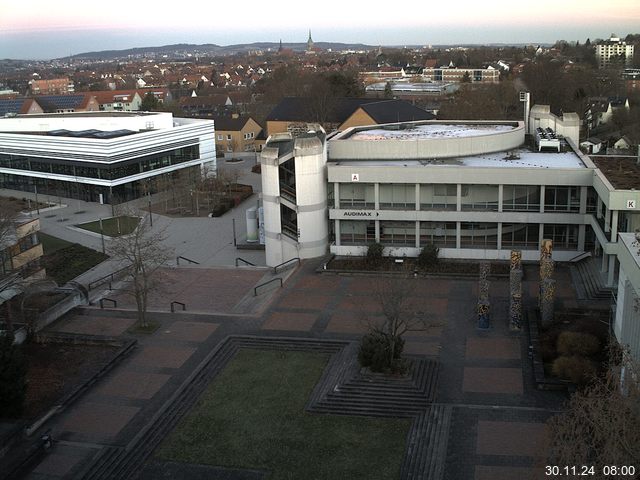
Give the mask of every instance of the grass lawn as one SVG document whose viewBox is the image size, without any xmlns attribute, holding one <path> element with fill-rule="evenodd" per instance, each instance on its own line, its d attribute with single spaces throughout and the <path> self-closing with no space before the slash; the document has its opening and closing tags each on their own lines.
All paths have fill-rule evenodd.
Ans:
<svg viewBox="0 0 640 480">
<path fill-rule="evenodd" d="M 302 352 L 260 351 L 242 348 L 237 355 L 212 383 L 194 408 L 165 440 L 157 455 L 166 460 L 240 468 L 251 468 L 271 471 L 270 480 L 293 479 L 384 479 L 399 478 L 401 464 L 404 456 L 406 436 L 412 420 L 323 415 L 305 413 L 304 407 L 328 360 L 328 355 Z"/>
<path fill-rule="evenodd" d="M 73 244 L 64 240 L 39 232 L 38 236 L 43 246 L 44 254 L 41 261 L 46 271 L 48 277 L 54 279 L 58 285 L 62 285 L 88 270 L 108 258 L 108 256 L 102 253 L 78 244 Z"/>
<path fill-rule="evenodd" d="M 115 237 L 122 235 L 127 235 L 133 232 L 139 223 L 139 218 L 130 216 L 119 216 L 102 220 L 102 227 L 104 235 Z M 75 226 L 95 233 L 100 233 L 100 221 L 95 221 L 77 225 Z"/>
</svg>

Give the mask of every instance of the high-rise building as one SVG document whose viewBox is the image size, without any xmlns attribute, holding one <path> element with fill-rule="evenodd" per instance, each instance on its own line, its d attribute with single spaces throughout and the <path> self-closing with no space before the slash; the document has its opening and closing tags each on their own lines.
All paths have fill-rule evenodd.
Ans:
<svg viewBox="0 0 640 480">
<path fill-rule="evenodd" d="M 621 66 L 631 66 L 634 54 L 634 44 L 627 44 L 614 34 L 607 40 L 596 44 L 596 58 L 599 68 L 603 69 L 617 63 Z"/>
</svg>

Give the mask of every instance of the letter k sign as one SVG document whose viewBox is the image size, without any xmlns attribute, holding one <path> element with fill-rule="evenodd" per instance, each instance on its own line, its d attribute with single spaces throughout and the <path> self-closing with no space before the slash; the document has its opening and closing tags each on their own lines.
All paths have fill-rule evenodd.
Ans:
<svg viewBox="0 0 640 480">
<path fill-rule="evenodd" d="M 634 200 L 627 200 L 627 204 L 626 208 L 629 209 L 635 209 L 636 207 L 636 201 Z"/>
</svg>

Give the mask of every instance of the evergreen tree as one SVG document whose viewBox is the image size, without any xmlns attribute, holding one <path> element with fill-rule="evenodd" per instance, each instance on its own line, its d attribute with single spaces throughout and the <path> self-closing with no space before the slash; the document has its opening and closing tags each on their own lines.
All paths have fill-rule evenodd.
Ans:
<svg viewBox="0 0 640 480">
<path fill-rule="evenodd" d="M 11 417 L 17 417 L 22 413 L 26 392 L 26 364 L 22 353 L 21 346 L 13 344 L 13 337 L 9 335 L 0 335 L 0 417 L 10 418 Z"/>
</svg>

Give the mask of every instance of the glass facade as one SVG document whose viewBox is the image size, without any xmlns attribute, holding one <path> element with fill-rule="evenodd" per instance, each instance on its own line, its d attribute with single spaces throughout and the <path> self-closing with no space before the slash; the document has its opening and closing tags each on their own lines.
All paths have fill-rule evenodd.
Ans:
<svg viewBox="0 0 640 480">
<path fill-rule="evenodd" d="M 533 185 L 503 185 L 503 211 L 540 211 L 540 187 Z"/>
<path fill-rule="evenodd" d="M 461 200 L 461 207 L 463 211 L 477 210 L 484 211 L 498 211 L 499 190 L 498 185 L 463 185 L 463 194 Z"/>
<path fill-rule="evenodd" d="M 380 209 L 415 210 L 415 203 L 416 195 L 415 184 L 380 184 L 379 188 L 380 204 Z"/>
<path fill-rule="evenodd" d="M 556 224 L 544 224 L 544 237 L 553 240 L 553 248 L 559 250 L 575 250 L 578 246 L 578 225 Z"/>
<path fill-rule="evenodd" d="M 342 220 L 340 223 L 340 241 L 342 245 L 368 245 L 375 242 L 375 221 L 366 221 Z"/>
<path fill-rule="evenodd" d="M 386 246 L 394 246 L 415 247 L 416 226 L 415 222 L 389 221 L 380 221 L 380 243 Z"/>
<path fill-rule="evenodd" d="M 457 227 L 455 222 L 432 222 L 424 221 L 420 223 L 420 246 L 422 247 L 428 244 L 432 244 L 442 248 L 456 248 L 456 231 Z"/>
<path fill-rule="evenodd" d="M 348 209 L 375 209 L 375 201 L 374 186 L 373 184 L 359 183 L 350 183 L 348 184 L 341 184 L 339 189 L 340 197 L 339 208 Z"/>
<path fill-rule="evenodd" d="M 420 210 L 457 210 L 457 184 L 420 184 Z"/>
<path fill-rule="evenodd" d="M 461 248 L 497 249 L 497 223 L 467 222 L 461 222 Z"/>
<path fill-rule="evenodd" d="M 517 248 L 537 250 L 538 249 L 539 243 L 539 224 L 502 223 L 502 233 L 501 237 L 503 249 Z"/>
</svg>

